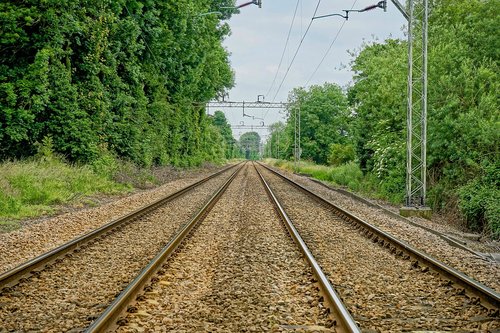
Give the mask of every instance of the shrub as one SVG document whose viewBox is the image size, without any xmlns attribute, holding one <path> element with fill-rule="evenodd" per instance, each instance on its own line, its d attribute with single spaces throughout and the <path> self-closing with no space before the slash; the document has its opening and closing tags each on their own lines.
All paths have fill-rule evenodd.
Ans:
<svg viewBox="0 0 500 333">
<path fill-rule="evenodd" d="M 328 164 L 334 166 L 339 166 L 350 162 L 354 160 L 356 156 L 354 146 L 349 144 L 345 145 L 341 144 L 331 144 L 329 147 Z"/>
<path fill-rule="evenodd" d="M 330 169 L 329 176 L 329 180 L 339 185 L 346 186 L 352 190 L 357 191 L 361 190 L 362 186 L 361 185 L 363 181 L 363 174 L 361 170 L 357 164 L 353 162 L 336 167 Z"/>
<path fill-rule="evenodd" d="M 499 168 L 493 164 L 484 167 L 484 174 L 459 189 L 458 193 L 459 197 L 459 209 L 466 219 L 468 227 L 476 231 L 484 230 L 489 233 L 495 238 L 500 238 L 500 208 L 498 203 L 500 202 L 500 175 Z"/>
</svg>

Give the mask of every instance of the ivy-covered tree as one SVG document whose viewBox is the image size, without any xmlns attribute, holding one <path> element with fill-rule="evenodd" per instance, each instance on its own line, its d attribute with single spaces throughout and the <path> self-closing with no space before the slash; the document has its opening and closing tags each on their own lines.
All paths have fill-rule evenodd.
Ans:
<svg viewBox="0 0 500 333">
<path fill-rule="evenodd" d="M 235 4 L 233 0 L 186 0 L 159 2 L 141 0 L 99 1 L 40 1 L 29 0 L 25 1 L 4 1 L 0 3 L 0 159 L 32 156 L 35 152 L 35 143 L 51 136 L 56 151 L 74 161 L 89 161 L 96 158 L 104 150 L 144 165 L 172 163 L 177 164 L 191 164 L 205 156 L 214 156 L 203 151 L 206 141 L 211 139 L 207 118 L 201 105 L 233 86 L 233 74 L 222 42 L 229 33 L 229 27 L 215 15 L 202 16 L 198 14 Z"/>
</svg>

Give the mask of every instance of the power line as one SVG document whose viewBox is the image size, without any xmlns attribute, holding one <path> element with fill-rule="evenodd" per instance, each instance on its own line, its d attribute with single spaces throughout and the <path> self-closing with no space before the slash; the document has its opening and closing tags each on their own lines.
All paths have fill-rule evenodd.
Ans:
<svg viewBox="0 0 500 333">
<path fill-rule="evenodd" d="M 297 1 L 291 24 L 289 29 L 288 32 L 285 45 L 280 59 L 279 64 L 277 69 L 270 87 L 266 94 L 268 97 L 274 85 L 277 78 L 277 76 L 281 67 L 288 44 L 296 16 L 300 0 L 297 0 Z"/>
<path fill-rule="evenodd" d="M 327 50 L 319 63 L 312 74 L 307 81 L 305 86 L 307 86 L 319 69 L 328 55 L 336 41 L 337 41 L 338 37 L 343 29 L 347 21 L 346 19 L 342 24 L 334 38 L 330 44 Z M 351 5 L 351 10 L 353 9 L 356 4 L 358 0 L 355 0 L 352 6 Z"/>
<path fill-rule="evenodd" d="M 320 67 L 323 63 L 333 46 L 337 39 L 344 26 L 346 23 L 346 21 L 344 21 L 341 26 L 331 43 L 329 47 L 319 63 L 312 74 L 309 78 L 305 85 L 306 87 L 317 72 Z"/>
<path fill-rule="evenodd" d="M 282 80 L 274 96 L 272 101 L 274 102 L 286 78 L 292 66 L 297 55 L 304 40 L 308 33 L 313 22 L 313 21 L 312 17 L 311 20 L 304 34 L 301 39 L 292 59 Z M 321 0 L 318 0 L 318 2 L 314 12 L 313 17 L 315 16 L 318 10 Z"/>
</svg>

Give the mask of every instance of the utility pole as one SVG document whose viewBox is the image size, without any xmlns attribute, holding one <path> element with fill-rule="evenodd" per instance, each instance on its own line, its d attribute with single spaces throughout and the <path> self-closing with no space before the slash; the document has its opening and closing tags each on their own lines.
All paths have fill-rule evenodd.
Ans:
<svg viewBox="0 0 500 333">
<path fill-rule="evenodd" d="M 405 207 L 400 208 L 400 214 L 404 216 L 420 216 L 429 218 L 431 214 L 430 208 L 426 206 L 426 183 L 427 107 L 427 55 L 428 33 L 428 0 L 421 0 L 415 5 L 416 0 L 406 0 L 406 8 L 397 0 L 390 0 L 408 21 L 408 74 L 407 97 L 407 145 L 406 178 L 406 188 Z M 378 8 L 382 8 L 385 12 L 387 5 L 387 0 L 381 0 L 376 4 L 357 10 L 343 10 L 345 14 L 335 13 L 313 17 L 313 20 L 328 17 L 337 16 L 349 20 L 349 12 L 364 12 Z"/>
<path fill-rule="evenodd" d="M 277 158 L 279 161 L 280 157 L 280 132 L 278 129 L 277 134 Z"/>
<path fill-rule="evenodd" d="M 408 21 L 408 75 L 407 98 L 407 133 L 406 166 L 406 186 L 405 207 L 400 208 L 400 214 L 404 216 L 420 216 L 429 218 L 431 214 L 430 208 L 426 206 L 426 180 L 427 112 L 427 61 L 428 29 L 428 0 L 424 0 L 415 7 L 415 0 L 407 0 L 407 12 L 405 12 L 402 5 L 396 0 L 391 0 Z"/>
<path fill-rule="evenodd" d="M 294 109 L 293 116 L 294 114 L 294 169 L 297 173 L 300 162 L 301 154 L 301 105 L 300 96 L 297 96 L 297 105 Z"/>
</svg>

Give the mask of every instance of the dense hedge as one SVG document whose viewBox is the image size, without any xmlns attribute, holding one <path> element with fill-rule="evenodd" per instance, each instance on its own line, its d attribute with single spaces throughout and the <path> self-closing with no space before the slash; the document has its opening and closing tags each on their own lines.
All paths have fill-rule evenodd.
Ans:
<svg viewBox="0 0 500 333">
<path fill-rule="evenodd" d="M 20 158 L 32 155 L 36 152 L 35 143 L 52 136 L 55 151 L 74 161 L 92 161 L 104 151 L 111 152 L 144 165 L 161 164 L 188 164 L 206 160 L 223 158 L 224 149 L 215 149 L 206 142 L 223 142 L 204 114 L 204 103 L 233 85 L 233 76 L 228 59 L 228 54 L 221 44 L 230 29 L 214 15 L 202 16 L 198 14 L 233 4 L 233 0 L 183 0 L 169 1 L 135 0 L 50 0 L 42 1 L 29 0 L 0 2 L 0 159 Z"/>
</svg>

